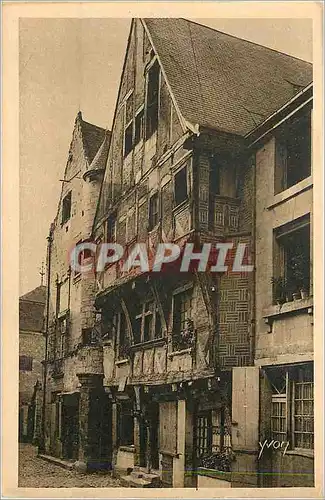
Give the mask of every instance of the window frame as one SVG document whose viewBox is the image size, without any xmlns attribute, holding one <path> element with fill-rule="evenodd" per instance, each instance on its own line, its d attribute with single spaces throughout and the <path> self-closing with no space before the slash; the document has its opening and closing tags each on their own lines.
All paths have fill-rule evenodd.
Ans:
<svg viewBox="0 0 325 500">
<path fill-rule="evenodd" d="M 138 343 L 134 337 L 134 345 L 136 345 L 156 340 L 159 340 L 163 338 L 163 331 L 159 308 L 157 303 L 154 298 L 151 298 L 146 300 L 140 304 L 140 312 L 134 315 L 134 323 L 139 321 L 140 325 L 140 338 Z M 151 336 L 149 333 L 149 338 L 146 338 L 145 334 L 146 318 L 148 318 L 151 317 Z M 160 325 L 160 334 L 161 335 L 157 336 L 157 318 L 159 319 Z M 152 304 L 152 309 L 146 310 L 148 304 Z M 134 332 L 135 334 L 135 327 Z"/>
<path fill-rule="evenodd" d="M 172 342 L 173 350 L 181 350 L 185 349 L 189 347 L 182 339 L 182 335 L 186 330 L 185 325 L 187 320 L 192 320 L 192 316 L 193 294 L 193 284 L 189 284 L 185 286 L 178 289 L 174 290 L 172 297 Z M 190 295 L 188 311 L 190 313 L 183 319 L 185 320 L 175 321 L 176 309 L 176 301 L 182 296 Z M 182 303 L 180 303 L 180 307 L 182 307 Z M 183 311 L 184 313 L 187 311 Z"/>
<path fill-rule="evenodd" d="M 128 401 L 122 402 L 122 401 L 118 403 L 118 446 L 134 446 L 134 412 L 133 405 L 132 401 Z M 130 424 L 132 418 L 132 425 L 124 425 L 123 420 L 127 418 Z M 125 431 L 127 429 L 132 435 L 132 439 L 129 439 L 133 442 L 129 442 L 128 435 Z M 132 428 L 132 434 L 130 431 Z"/>
<path fill-rule="evenodd" d="M 152 137 L 158 129 L 159 115 L 160 88 L 161 84 L 161 73 L 160 66 L 156 57 L 155 57 L 150 61 L 150 65 L 146 71 L 146 89 L 145 122 L 145 139 L 146 141 Z M 157 86 L 156 91 L 149 92 L 150 80 L 150 76 L 153 71 L 157 71 Z"/>
<path fill-rule="evenodd" d="M 189 193 L 188 172 L 188 162 L 184 163 L 182 166 L 175 171 L 173 177 L 173 184 L 174 190 L 173 194 L 174 200 L 174 208 L 176 208 L 180 206 L 184 203 L 188 202 L 189 198 Z M 182 189 L 181 185 L 182 186 L 185 186 L 186 190 L 186 195 L 180 199 L 178 201 L 177 191 Z M 180 180 L 180 186 L 178 189 L 177 183 L 177 179 L 180 174 L 183 174 L 185 178 L 184 178 L 182 183 Z"/>
<path fill-rule="evenodd" d="M 157 191 L 150 195 L 148 206 L 149 213 L 148 214 L 148 227 L 149 231 L 153 230 L 159 223 L 160 219 L 160 207 L 159 192 Z M 153 206 L 152 204 L 154 200 L 156 204 L 155 211 L 153 211 Z"/>
<path fill-rule="evenodd" d="M 274 180 L 274 193 L 275 195 L 289 189 L 310 176 L 312 171 L 312 109 L 310 108 L 297 115 L 295 115 L 280 126 L 279 126 L 274 135 L 275 145 Z M 299 171 L 300 166 L 302 173 L 296 180 L 288 181 L 289 173 L 295 171 L 295 160 L 297 163 L 296 171 Z M 289 153 L 295 150 L 294 141 L 298 146 L 296 149 L 296 158 L 294 161 Z M 302 127 L 300 131 L 298 125 L 300 121 Z M 297 161 L 297 155 L 300 156 Z M 304 120 L 307 123 L 303 124 Z"/>
<path fill-rule="evenodd" d="M 107 243 L 114 243 L 116 242 L 116 238 L 117 222 L 116 214 L 112 214 L 107 218 L 106 223 L 106 237 Z M 113 227 L 113 232 L 112 230 Z"/>
<path fill-rule="evenodd" d="M 67 223 L 71 218 L 72 206 L 72 190 L 70 190 L 62 199 L 61 225 L 63 225 Z M 69 202 L 68 209 L 67 211 L 67 201 Z"/>
<path fill-rule="evenodd" d="M 272 389 L 272 405 L 270 417 L 270 428 L 271 438 L 278 440 L 280 434 L 284 434 L 283 441 L 289 442 L 289 450 L 304 450 L 309 451 L 314 450 L 314 403 L 311 405 L 313 409 L 311 413 L 296 415 L 295 402 L 303 400 L 295 398 L 296 385 L 301 383 L 312 387 L 312 398 L 307 399 L 305 400 L 314 402 L 314 376 L 308 378 L 312 378 L 301 382 L 297 382 L 299 370 L 302 375 L 305 369 L 305 373 L 306 379 L 311 372 L 313 374 L 313 363 L 303 363 L 305 364 L 290 366 L 286 366 L 281 368 L 285 374 L 285 386 L 279 391 L 272 382 L 272 378 L 274 377 L 274 371 L 272 376 L 272 370 L 268 375 L 269 380 L 271 381 Z M 295 417 L 306 417 L 313 422 L 313 431 L 301 431 L 302 433 L 311 435 L 312 446 L 304 448 L 296 445 L 296 434 L 301 433 L 297 430 Z M 285 418 L 285 425 L 285 430 L 279 432 L 279 430 L 273 428 L 272 422 L 273 410 L 273 404 L 279 402 L 285 405 L 285 417 L 281 414 L 281 418 Z M 273 367 L 273 370 L 280 370 L 277 368 Z M 278 414 L 273 417 L 278 417 Z"/>
<path fill-rule="evenodd" d="M 144 110 L 144 106 L 140 106 L 142 107 L 138 109 L 135 114 L 134 121 L 134 147 L 135 147 L 143 141 L 144 137 L 144 116 L 145 118 Z M 138 127 L 137 120 L 139 120 L 140 118 L 140 126 Z M 138 128 L 140 130 L 139 134 L 137 134 L 137 133 Z"/>
<path fill-rule="evenodd" d="M 301 284 L 300 289 L 306 288 L 310 294 L 312 291 L 312 248 L 311 227 L 310 214 L 307 214 L 289 223 L 274 229 L 273 232 L 273 275 L 277 277 L 283 276 L 285 283 L 286 301 L 293 301 L 292 294 L 299 293 L 299 287 L 297 275 L 297 270 L 294 272 L 294 259 L 299 262 L 298 257 L 302 255 L 298 253 L 299 247 L 302 251 L 306 246 L 309 250 L 308 257 L 302 259 L 307 265 L 298 269 L 298 277 L 299 271 L 303 271 L 304 277 L 301 277 Z M 290 246 L 289 239 L 296 234 L 297 239 L 303 243 Z M 306 244 L 306 238 L 299 238 L 299 232 L 308 231 L 309 238 Z M 276 303 L 276 298 L 275 287 L 273 287 L 273 302 Z M 293 250 L 290 255 L 288 248 Z"/>
<path fill-rule="evenodd" d="M 19 355 L 19 372 L 29 372 L 33 371 L 33 357 L 22 354 L 23 355 Z M 23 366 L 24 364 L 24 368 Z"/>
<path fill-rule="evenodd" d="M 128 122 L 124 129 L 123 148 L 123 155 L 126 159 L 133 150 L 134 146 L 134 123 L 133 118 L 132 120 Z M 130 141 L 127 148 L 127 137 Z M 131 132 L 128 136 L 127 133 L 130 128 Z"/>
</svg>

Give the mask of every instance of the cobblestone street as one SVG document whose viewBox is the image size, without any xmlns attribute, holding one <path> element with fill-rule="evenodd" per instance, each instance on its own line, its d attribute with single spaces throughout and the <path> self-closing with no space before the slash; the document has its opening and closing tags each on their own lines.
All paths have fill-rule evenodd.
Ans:
<svg viewBox="0 0 325 500">
<path fill-rule="evenodd" d="M 92 487 L 96 488 L 113 487 L 121 487 L 120 482 L 107 474 L 100 473 L 82 474 L 74 470 L 69 470 L 48 462 L 42 459 L 37 457 L 37 448 L 29 444 L 23 444 L 19 443 L 19 487 L 46 487 L 50 488 L 57 487 L 67 488 L 76 487 Z"/>
</svg>

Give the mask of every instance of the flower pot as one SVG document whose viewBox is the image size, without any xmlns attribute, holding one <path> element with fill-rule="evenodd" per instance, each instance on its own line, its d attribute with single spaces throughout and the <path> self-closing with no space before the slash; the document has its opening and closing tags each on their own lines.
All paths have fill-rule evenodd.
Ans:
<svg viewBox="0 0 325 500">
<path fill-rule="evenodd" d="M 302 300 L 303 299 L 307 299 L 309 296 L 309 292 L 307 290 L 303 289 L 300 290 Z"/>
</svg>

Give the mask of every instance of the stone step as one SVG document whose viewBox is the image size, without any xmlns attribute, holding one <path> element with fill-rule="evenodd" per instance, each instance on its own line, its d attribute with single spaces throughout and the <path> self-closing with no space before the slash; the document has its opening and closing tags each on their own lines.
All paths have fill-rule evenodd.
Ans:
<svg viewBox="0 0 325 500">
<path fill-rule="evenodd" d="M 122 486 L 132 488 L 151 488 L 156 487 L 152 485 L 151 481 L 146 480 L 142 478 L 136 477 L 129 475 L 125 476 L 120 476 L 120 481 Z"/>
<path fill-rule="evenodd" d="M 160 480 L 160 476 L 156 474 L 152 473 L 148 473 L 140 470 L 134 469 L 133 470 L 129 475 L 135 478 L 141 478 L 150 481 L 155 481 Z"/>
</svg>

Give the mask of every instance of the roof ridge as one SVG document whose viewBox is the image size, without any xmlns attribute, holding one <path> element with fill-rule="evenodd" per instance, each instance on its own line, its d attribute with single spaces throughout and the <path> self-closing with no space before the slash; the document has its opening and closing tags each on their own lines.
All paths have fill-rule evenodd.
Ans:
<svg viewBox="0 0 325 500">
<path fill-rule="evenodd" d="M 277 53 L 308 64 L 312 65 L 313 63 L 289 54 L 285 52 L 282 52 L 278 50 L 256 42 L 225 32 L 214 28 L 210 26 L 205 25 L 192 20 L 193 19 L 179 18 L 187 22 L 194 24 L 203 28 L 206 28 L 215 32 L 220 33 L 227 36 L 252 44 Z"/>
</svg>

